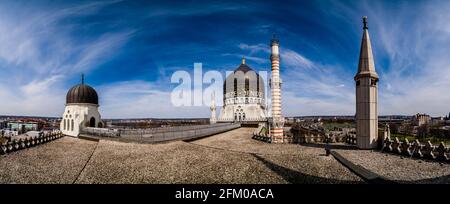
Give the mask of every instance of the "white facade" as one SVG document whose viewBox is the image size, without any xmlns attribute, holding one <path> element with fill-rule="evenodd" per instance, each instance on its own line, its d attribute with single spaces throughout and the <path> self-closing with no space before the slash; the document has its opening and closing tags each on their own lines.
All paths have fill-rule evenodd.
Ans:
<svg viewBox="0 0 450 204">
<path fill-rule="evenodd" d="M 245 58 L 243 58 L 242 63 L 234 72 L 234 73 L 228 76 L 224 85 L 224 104 L 221 110 L 218 122 L 240 122 L 242 121 L 251 122 L 267 121 L 267 115 L 265 103 L 265 83 L 263 78 L 259 76 L 256 72 L 246 65 Z"/>
<path fill-rule="evenodd" d="M 98 105 L 94 104 L 67 104 L 64 112 L 62 120 L 60 124 L 60 129 L 64 135 L 72 136 L 74 137 L 78 137 L 83 127 L 104 127 L 103 123 L 101 120 L 101 116 L 98 110 Z"/>
<path fill-rule="evenodd" d="M 221 113 L 220 121 L 264 121 L 268 120 L 266 118 L 265 109 L 261 107 L 261 105 L 255 103 L 251 104 L 242 103 L 242 99 L 241 101 L 237 100 L 240 101 L 235 103 L 237 104 L 232 104 L 226 105 L 222 108 Z"/>
</svg>

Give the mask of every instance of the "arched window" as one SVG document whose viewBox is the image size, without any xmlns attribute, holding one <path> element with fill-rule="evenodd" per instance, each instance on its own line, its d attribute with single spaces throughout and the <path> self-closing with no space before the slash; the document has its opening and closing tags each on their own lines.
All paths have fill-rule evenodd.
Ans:
<svg viewBox="0 0 450 204">
<path fill-rule="evenodd" d="M 89 122 L 89 127 L 95 127 L 96 123 L 94 116 L 93 118 L 92 116 Z"/>
<path fill-rule="evenodd" d="M 72 118 L 71 123 L 71 131 L 75 130 L 74 129 L 74 120 Z"/>
<path fill-rule="evenodd" d="M 259 97 L 260 85 L 260 81 L 258 80 L 260 80 L 258 75 L 257 78 L 257 93 Z"/>
<path fill-rule="evenodd" d="M 237 86 L 238 88 L 237 83 L 237 78 L 234 78 L 234 95 L 235 93 L 234 97 L 238 96 L 237 95 Z"/>
<path fill-rule="evenodd" d="M 245 122 L 245 113 L 243 113 L 243 119 Z"/>
<path fill-rule="evenodd" d="M 63 122 L 64 128 L 62 129 L 66 130 L 66 119 L 63 119 Z"/>
<path fill-rule="evenodd" d="M 371 85 L 372 86 L 376 86 L 377 85 L 377 81 L 379 80 L 375 79 L 370 79 Z"/>
<path fill-rule="evenodd" d="M 249 94 L 249 79 L 248 76 L 245 80 L 245 93 L 247 97 Z"/>
<path fill-rule="evenodd" d="M 223 90 L 223 94 L 229 95 L 228 94 L 226 91 L 226 80 L 224 81 Z M 228 97 L 223 97 L 223 100 L 226 105 L 226 98 Z"/>
</svg>

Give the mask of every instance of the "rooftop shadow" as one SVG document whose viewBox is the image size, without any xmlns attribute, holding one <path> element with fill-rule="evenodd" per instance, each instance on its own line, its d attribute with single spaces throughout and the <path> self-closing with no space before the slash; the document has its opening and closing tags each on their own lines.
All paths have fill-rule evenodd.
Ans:
<svg viewBox="0 0 450 204">
<path fill-rule="evenodd" d="M 362 181 L 355 181 L 341 180 L 319 177 L 305 174 L 288 168 L 283 167 L 265 159 L 260 156 L 256 154 L 252 154 L 254 157 L 260 161 L 267 167 L 287 181 L 292 184 L 357 184 L 366 183 Z"/>
<path fill-rule="evenodd" d="M 330 149 L 334 149 L 349 150 L 357 150 L 359 149 L 355 146 L 343 144 L 337 144 L 332 143 L 328 144 Z M 308 147 L 321 148 L 325 149 L 324 148 L 328 145 L 327 144 L 321 143 L 309 143 L 305 144 L 300 144 L 300 145 Z"/>
</svg>

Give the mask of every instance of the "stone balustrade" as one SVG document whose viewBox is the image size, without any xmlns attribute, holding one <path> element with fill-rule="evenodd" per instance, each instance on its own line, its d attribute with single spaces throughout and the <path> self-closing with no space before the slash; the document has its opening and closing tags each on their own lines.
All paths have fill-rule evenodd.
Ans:
<svg viewBox="0 0 450 204">
<path fill-rule="evenodd" d="M 241 120 L 237 120 L 233 118 L 220 118 L 216 121 L 221 122 L 229 122 L 227 123 L 232 122 L 265 122 L 268 120 L 265 118 L 241 118 Z"/>
<path fill-rule="evenodd" d="M 11 137 L 10 139 L 9 139 L 1 141 L 0 146 L 0 154 L 4 154 L 23 149 L 28 148 L 42 144 L 62 137 L 63 136 L 61 132 L 59 131 L 53 131 L 51 132 L 46 132 L 38 136 L 14 136 L 18 138 Z"/>
<path fill-rule="evenodd" d="M 356 145 L 356 136 L 357 135 L 348 133 L 345 137 L 345 142 L 348 144 Z"/>
<path fill-rule="evenodd" d="M 240 127 L 242 125 L 239 123 L 215 123 L 217 124 L 201 125 L 175 126 L 171 127 L 148 128 L 140 129 L 131 128 L 129 129 L 119 129 L 97 128 L 83 128 L 81 135 L 84 137 L 89 137 L 102 138 L 106 139 L 108 138 L 113 139 L 113 138 L 121 140 L 141 142 L 148 142 L 148 143 L 169 141 L 174 140 L 187 140 L 192 139 L 199 138 L 224 132 L 235 129 Z"/>
<path fill-rule="evenodd" d="M 81 129 L 81 134 L 94 135 L 94 136 L 107 137 L 120 137 L 120 129 L 108 128 L 99 128 L 89 127 L 85 127 Z"/>
<path fill-rule="evenodd" d="M 428 159 L 442 161 L 446 162 L 450 162 L 450 148 L 445 146 L 446 145 L 442 142 L 438 145 L 434 145 L 429 141 L 423 144 L 416 139 L 410 143 L 406 137 L 404 141 L 400 141 L 397 137 L 394 140 L 388 139 L 385 140 L 382 147 L 382 151 L 411 157 Z"/>
<path fill-rule="evenodd" d="M 327 131 L 319 126 L 313 125 L 306 125 L 302 126 L 294 126 L 290 131 L 292 134 L 293 143 L 303 144 L 314 143 L 323 143 L 327 142 L 332 143 L 336 143 L 345 142 L 347 137 L 350 133 L 343 131 Z"/>
</svg>

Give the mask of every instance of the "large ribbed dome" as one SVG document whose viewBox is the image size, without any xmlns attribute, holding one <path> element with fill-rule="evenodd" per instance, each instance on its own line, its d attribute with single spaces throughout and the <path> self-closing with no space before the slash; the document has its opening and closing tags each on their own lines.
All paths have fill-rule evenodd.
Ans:
<svg viewBox="0 0 450 204">
<path fill-rule="evenodd" d="M 264 81 L 260 75 L 245 63 L 245 58 L 243 58 L 241 63 L 238 68 L 234 69 L 234 74 L 229 75 L 226 79 L 223 86 L 224 100 L 228 98 L 241 97 L 259 97 L 264 98 Z"/>
<path fill-rule="evenodd" d="M 82 103 L 89 104 L 94 104 L 98 105 L 98 97 L 97 93 L 94 88 L 83 83 L 82 81 L 82 83 L 71 88 L 68 92 L 66 96 L 66 104 L 84 104 Z"/>
<path fill-rule="evenodd" d="M 246 73 L 249 71 L 255 71 L 249 67 L 249 66 L 245 64 L 241 64 L 234 72 L 235 73 L 239 71 L 243 71 L 241 72 Z M 254 72 L 257 74 L 259 73 Z"/>
<path fill-rule="evenodd" d="M 223 105 L 221 109 L 221 113 L 218 121 L 230 122 L 235 121 L 247 121 L 252 123 L 255 122 L 260 122 L 267 121 L 266 117 L 267 113 L 266 105 L 265 90 L 266 89 L 265 84 L 266 73 L 262 73 L 261 76 L 247 64 L 244 56 L 242 62 L 232 73 L 227 73 L 228 75 L 223 85 Z"/>
</svg>

